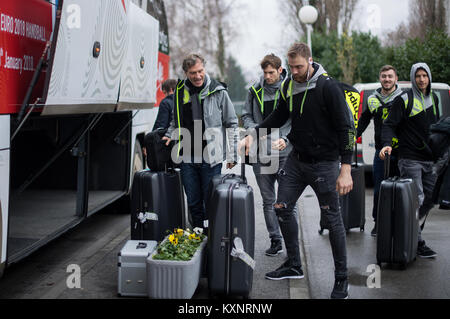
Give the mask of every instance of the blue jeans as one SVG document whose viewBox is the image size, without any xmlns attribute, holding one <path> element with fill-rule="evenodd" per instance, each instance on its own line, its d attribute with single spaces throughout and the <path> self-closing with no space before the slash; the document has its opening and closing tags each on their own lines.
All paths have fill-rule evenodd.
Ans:
<svg viewBox="0 0 450 319">
<path fill-rule="evenodd" d="M 297 152 L 293 151 L 289 156 L 280 175 L 277 202 L 283 208 L 275 208 L 284 240 L 290 265 L 300 267 L 301 263 L 299 248 L 298 231 L 298 223 L 293 211 L 294 206 L 306 187 L 309 185 L 313 188 L 318 198 L 322 215 L 326 224 L 330 231 L 329 237 L 335 266 L 335 278 L 347 277 L 346 234 L 340 209 L 339 196 L 336 190 L 336 183 L 339 173 L 339 161 L 329 162 L 305 163 L 299 161 Z"/>
<path fill-rule="evenodd" d="M 376 150 L 373 162 L 373 180 L 374 186 L 373 191 L 374 189 L 373 202 L 373 208 L 372 215 L 375 222 L 377 221 L 377 212 L 378 208 L 379 192 L 381 185 L 381 183 L 384 179 L 384 168 L 385 162 L 379 158 L 379 154 L 381 150 Z M 396 156 L 391 155 L 391 159 L 389 177 L 400 176 L 400 173 L 398 167 L 398 161 Z"/>
<path fill-rule="evenodd" d="M 253 169 L 257 183 L 258 187 L 259 187 L 263 203 L 263 209 L 266 226 L 270 239 L 274 241 L 281 240 L 282 238 L 278 221 L 273 205 L 274 205 L 276 200 L 275 183 L 278 181 L 279 184 L 279 175 L 285 164 L 287 156 L 279 157 L 279 171 L 275 174 L 261 174 L 261 164 L 257 163 L 253 164 Z M 294 214 L 298 220 L 298 210 L 297 205 L 294 208 Z"/>
<path fill-rule="evenodd" d="M 188 206 L 192 219 L 192 228 L 199 227 L 203 228 L 203 221 L 208 219 L 205 209 L 208 191 L 208 186 L 213 176 L 221 174 L 222 164 L 218 164 L 213 167 L 206 163 L 181 163 L 180 170 L 181 168 L 181 177 L 187 197 Z"/>
</svg>

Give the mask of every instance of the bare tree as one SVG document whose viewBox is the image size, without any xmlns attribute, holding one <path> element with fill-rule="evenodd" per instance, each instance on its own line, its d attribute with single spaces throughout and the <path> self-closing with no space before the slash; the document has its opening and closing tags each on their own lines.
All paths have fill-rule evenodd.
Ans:
<svg viewBox="0 0 450 319">
<path fill-rule="evenodd" d="M 401 24 L 395 31 L 388 34 L 386 43 L 389 45 L 400 45 L 410 38 L 417 38 L 424 39 L 428 29 L 436 29 L 447 30 L 446 11 L 445 0 L 429 0 L 425 1 L 421 0 L 413 0 L 410 7 L 409 18 L 409 24 Z"/>
<path fill-rule="evenodd" d="M 308 2 L 318 10 L 318 19 L 314 26 L 315 30 L 321 33 L 326 33 L 334 31 L 337 31 L 340 23 L 342 24 L 342 29 L 345 33 L 349 31 L 355 8 L 359 0 L 311 0 Z M 299 35 L 306 33 L 306 27 L 300 20 L 298 14 L 303 5 L 303 0 L 285 0 L 280 3 L 280 10 L 290 24 L 298 31 Z"/>
<path fill-rule="evenodd" d="M 166 10 L 168 17 L 170 28 L 169 28 L 172 69 L 173 73 L 179 76 L 183 76 L 180 64 L 183 58 L 188 54 L 193 52 L 197 52 L 205 56 L 208 64 L 208 71 L 221 79 L 225 77 L 226 62 L 228 55 L 226 51 L 227 45 L 237 31 L 231 21 L 231 15 L 237 7 L 235 0 L 186 0 L 182 1 L 170 0 L 166 0 Z"/>
</svg>

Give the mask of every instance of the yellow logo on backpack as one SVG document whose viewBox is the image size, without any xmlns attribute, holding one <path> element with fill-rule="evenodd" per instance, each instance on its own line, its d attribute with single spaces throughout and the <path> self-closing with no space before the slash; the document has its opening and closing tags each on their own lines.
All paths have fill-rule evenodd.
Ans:
<svg viewBox="0 0 450 319">
<path fill-rule="evenodd" d="M 358 122 L 359 110 L 361 98 L 360 93 L 359 93 L 355 90 L 356 91 L 352 91 L 345 89 L 344 92 L 347 104 L 352 113 L 353 121 L 354 119 L 355 128 L 359 127 L 358 126 Z"/>
</svg>

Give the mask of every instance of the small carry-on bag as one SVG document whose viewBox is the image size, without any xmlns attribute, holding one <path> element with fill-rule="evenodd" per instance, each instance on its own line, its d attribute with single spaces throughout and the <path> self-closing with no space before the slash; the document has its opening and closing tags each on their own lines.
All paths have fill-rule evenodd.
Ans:
<svg viewBox="0 0 450 319">
<path fill-rule="evenodd" d="M 396 177 L 386 179 L 381 183 L 379 195 L 379 203 L 377 217 L 377 262 L 380 267 L 382 263 L 397 264 L 404 269 L 408 264 L 416 259 L 418 240 L 418 212 L 419 208 L 418 197 L 416 187 L 412 179 L 401 179 Z M 389 176 L 390 156 L 386 154 L 385 167 L 385 178 Z"/>
<path fill-rule="evenodd" d="M 129 240 L 121 250 L 118 255 L 118 296 L 138 296 L 147 297 L 147 259 L 157 247 L 157 241 L 141 241 Z"/>
<path fill-rule="evenodd" d="M 162 140 L 167 129 L 159 128 L 147 134 L 144 139 L 144 145 L 143 145 L 146 149 L 147 156 L 146 157 L 147 165 L 150 170 L 154 172 L 165 171 L 167 167 L 173 167 L 173 163 L 171 159 L 171 153 L 173 142 L 168 146 L 165 145 L 166 141 Z"/>
<path fill-rule="evenodd" d="M 153 172 L 149 170 L 140 171 L 135 173 L 131 197 L 131 239 L 136 240 L 151 240 L 162 241 L 167 234 L 167 231 L 172 231 L 176 228 L 185 229 L 185 205 L 184 196 L 180 173 L 180 169 L 168 169 L 167 171 L 159 172 Z"/>
<path fill-rule="evenodd" d="M 353 182 L 353 189 L 348 194 L 339 197 L 341 212 L 345 229 L 348 233 L 352 228 L 359 228 L 362 233 L 364 231 L 365 223 L 365 178 L 364 165 L 357 162 L 357 149 L 355 145 L 355 162 L 351 168 L 351 174 Z M 328 229 L 323 217 L 321 215 L 319 234 L 323 235 L 324 229 Z"/>
<path fill-rule="evenodd" d="M 212 195 L 207 204 L 207 209 L 209 216 L 209 220 L 207 256 L 208 280 L 210 295 L 222 295 L 226 296 L 233 295 L 248 297 L 251 291 L 253 282 L 255 227 L 254 197 L 253 190 L 245 181 L 245 164 L 242 162 L 242 180 L 231 181 L 223 176 L 215 187 L 212 186 Z"/>
</svg>

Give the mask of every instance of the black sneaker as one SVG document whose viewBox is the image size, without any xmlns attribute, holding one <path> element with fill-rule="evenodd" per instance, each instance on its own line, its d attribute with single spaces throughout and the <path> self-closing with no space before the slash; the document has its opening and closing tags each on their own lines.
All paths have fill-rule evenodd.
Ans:
<svg viewBox="0 0 450 319">
<path fill-rule="evenodd" d="M 423 243 L 424 244 L 419 243 L 417 250 L 417 255 L 421 258 L 433 258 L 437 256 L 437 253 Z"/>
<path fill-rule="evenodd" d="M 302 270 L 301 267 L 294 267 L 290 266 L 287 262 L 282 265 L 276 270 L 268 273 L 265 276 L 266 279 L 273 280 L 294 279 L 300 279 L 304 278 L 304 275 Z"/>
<path fill-rule="evenodd" d="M 348 279 L 336 279 L 335 282 L 333 290 L 331 294 L 331 299 L 348 299 Z"/>
<path fill-rule="evenodd" d="M 375 222 L 375 225 L 371 232 L 371 236 L 376 237 L 377 235 L 377 225 Z"/>
<path fill-rule="evenodd" d="M 282 241 L 278 240 L 272 240 L 271 243 L 271 247 L 265 251 L 265 254 L 268 256 L 275 256 L 283 252 L 282 245 Z"/>
</svg>

